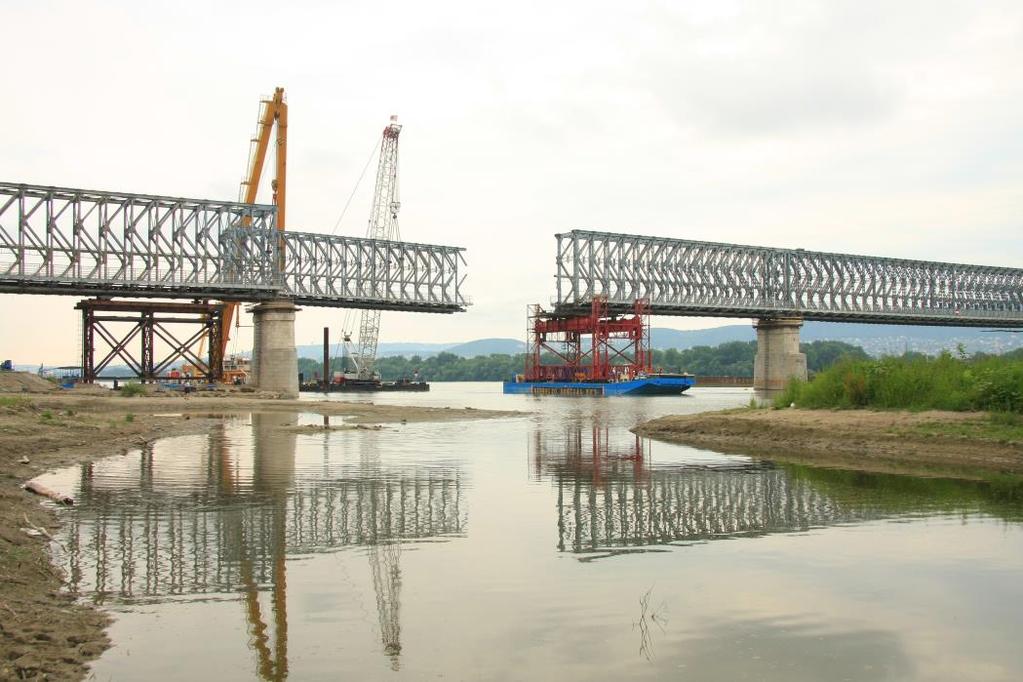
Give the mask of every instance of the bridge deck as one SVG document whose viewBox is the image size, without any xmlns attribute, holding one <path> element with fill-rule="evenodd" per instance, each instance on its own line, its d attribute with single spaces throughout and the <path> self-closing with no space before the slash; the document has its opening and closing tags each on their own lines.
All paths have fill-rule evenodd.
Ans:
<svg viewBox="0 0 1023 682">
<path fill-rule="evenodd" d="M 652 314 L 733 317 L 798 317 L 809 320 L 926 325 L 1023 327 L 1023 269 L 959 264 L 748 246 L 576 230 L 557 236 L 557 312 L 569 314 L 588 308 L 593 296 L 606 296 L 613 312 L 627 312 L 637 298 L 649 299 Z"/>
<path fill-rule="evenodd" d="M 274 206 L 5 183 L 0 183 L 0 292 L 30 294 L 212 298 L 247 301 L 290 298 L 300 305 L 448 313 L 465 310 L 468 300 L 461 295 L 463 248 L 344 237 L 276 230 Z"/>
</svg>

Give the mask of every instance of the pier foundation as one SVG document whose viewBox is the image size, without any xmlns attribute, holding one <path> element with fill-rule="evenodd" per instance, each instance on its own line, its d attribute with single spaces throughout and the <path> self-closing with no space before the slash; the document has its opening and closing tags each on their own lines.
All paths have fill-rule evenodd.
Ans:
<svg viewBox="0 0 1023 682">
<path fill-rule="evenodd" d="M 296 313 L 299 309 L 290 301 L 281 300 L 259 303 L 248 310 L 253 314 L 254 338 L 251 384 L 262 390 L 279 392 L 286 397 L 297 398 L 299 390 L 298 379 L 297 357 L 294 326 Z"/>
<path fill-rule="evenodd" d="M 754 389 L 761 391 L 782 391 L 792 378 L 807 379 L 807 363 L 805 354 L 800 352 L 799 331 L 804 321 L 799 318 L 763 318 L 755 321 L 754 326 L 757 332 L 757 351 L 754 363 Z"/>
</svg>

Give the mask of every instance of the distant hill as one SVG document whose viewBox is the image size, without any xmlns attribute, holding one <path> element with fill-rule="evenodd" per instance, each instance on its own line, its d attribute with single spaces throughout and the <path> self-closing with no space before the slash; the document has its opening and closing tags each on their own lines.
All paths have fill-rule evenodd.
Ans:
<svg viewBox="0 0 1023 682">
<path fill-rule="evenodd" d="M 674 349 L 683 350 L 698 346 L 716 346 L 726 342 L 755 340 L 755 333 L 751 325 L 730 325 L 716 328 L 696 330 L 678 330 L 667 328 L 654 327 L 650 329 L 651 347 L 660 350 Z"/>
<path fill-rule="evenodd" d="M 899 355 L 908 350 L 935 355 L 943 350 L 955 350 L 960 342 L 968 352 L 1000 353 L 1023 347 L 1023 333 L 993 332 L 971 328 L 862 324 L 855 323 L 806 322 L 801 331 L 801 340 L 805 342 L 824 340 L 840 341 L 863 347 L 871 355 Z M 678 330 L 656 327 L 651 329 L 651 346 L 657 349 L 675 348 L 681 350 L 703 345 L 714 346 L 731 341 L 750 341 L 756 338 L 752 325 L 744 324 L 697 330 Z"/>
<path fill-rule="evenodd" d="M 848 323 L 807 322 L 801 331 L 801 340 L 808 342 L 819 340 L 835 340 L 861 346 L 871 355 L 900 355 L 908 350 L 934 355 L 944 350 L 954 351 L 958 344 L 962 344 L 967 352 L 1001 353 L 1023 346 L 1023 334 L 1007 332 L 993 332 L 975 328 L 887 325 Z"/>
<path fill-rule="evenodd" d="M 512 354 L 525 353 L 526 345 L 523 341 L 506 338 L 488 338 L 468 342 L 449 347 L 444 351 L 463 357 L 469 358 L 483 355 L 498 354 Z"/>
<path fill-rule="evenodd" d="M 424 358 L 435 355 L 456 345 L 452 343 L 420 343 L 410 342 L 398 343 L 383 342 L 378 345 L 378 355 L 382 357 L 419 355 Z M 322 344 L 297 345 L 296 349 L 299 357 L 318 359 L 322 358 Z M 332 340 L 330 351 L 332 356 L 341 354 L 336 340 Z M 242 354 L 248 357 L 249 351 Z"/>
<path fill-rule="evenodd" d="M 525 343 L 519 340 L 503 338 L 484 338 L 461 343 L 417 343 L 413 342 L 397 343 L 380 343 L 378 349 L 378 357 L 410 356 L 417 355 L 424 358 L 435 356 L 441 352 L 448 352 L 467 358 L 492 354 L 512 354 L 525 352 Z M 322 345 L 297 345 L 298 356 L 313 359 L 322 359 Z M 331 342 L 331 356 L 340 355 L 337 344 Z"/>
</svg>

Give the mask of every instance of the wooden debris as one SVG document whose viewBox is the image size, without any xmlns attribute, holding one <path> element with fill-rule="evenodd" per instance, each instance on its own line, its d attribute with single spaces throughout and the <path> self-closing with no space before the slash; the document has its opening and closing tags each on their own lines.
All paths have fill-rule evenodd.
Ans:
<svg viewBox="0 0 1023 682">
<path fill-rule="evenodd" d="M 30 481 L 23 485 L 25 490 L 51 499 L 58 503 L 70 506 L 74 504 L 73 498 L 53 490 L 35 481 Z"/>
</svg>

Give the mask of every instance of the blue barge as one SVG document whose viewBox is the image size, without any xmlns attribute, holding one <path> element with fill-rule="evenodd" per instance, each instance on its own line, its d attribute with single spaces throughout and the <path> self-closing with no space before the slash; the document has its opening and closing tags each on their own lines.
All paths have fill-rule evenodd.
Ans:
<svg viewBox="0 0 1023 682">
<path fill-rule="evenodd" d="M 510 394 L 577 396 L 665 396 L 680 395 L 695 384 L 695 378 L 688 374 L 653 374 L 629 380 L 609 382 L 593 381 L 504 381 L 503 393 Z"/>
</svg>

